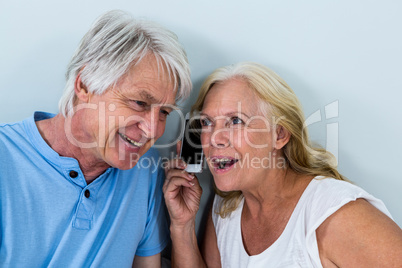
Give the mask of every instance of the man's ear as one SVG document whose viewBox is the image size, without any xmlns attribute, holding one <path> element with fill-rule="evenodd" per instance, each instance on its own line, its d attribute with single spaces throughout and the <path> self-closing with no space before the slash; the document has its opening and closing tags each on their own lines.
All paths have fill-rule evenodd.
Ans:
<svg viewBox="0 0 402 268">
<path fill-rule="evenodd" d="M 275 149 L 277 149 L 277 150 L 281 149 L 289 142 L 291 135 L 289 131 L 285 128 L 282 126 L 278 125 L 276 128 L 276 133 L 277 137 L 275 145 Z"/>
<path fill-rule="evenodd" d="M 88 102 L 90 98 L 90 94 L 87 89 L 86 85 L 82 82 L 81 77 L 81 71 L 77 75 L 74 86 L 75 95 L 78 97 L 76 98 L 86 103 Z"/>
</svg>

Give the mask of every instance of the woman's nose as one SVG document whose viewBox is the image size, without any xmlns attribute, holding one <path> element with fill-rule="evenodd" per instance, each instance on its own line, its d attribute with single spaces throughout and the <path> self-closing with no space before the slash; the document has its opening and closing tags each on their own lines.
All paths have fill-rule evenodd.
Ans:
<svg viewBox="0 0 402 268">
<path fill-rule="evenodd" d="M 212 133 L 211 138 L 211 145 L 214 147 L 220 148 L 224 148 L 230 146 L 230 132 L 228 128 L 224 127 L 215 127 Z"/>
</svg>

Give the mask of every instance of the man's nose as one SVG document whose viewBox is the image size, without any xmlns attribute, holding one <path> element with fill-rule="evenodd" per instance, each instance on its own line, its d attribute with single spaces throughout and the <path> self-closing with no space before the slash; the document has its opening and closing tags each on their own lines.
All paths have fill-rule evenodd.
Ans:
<svg viewBox="0 0 402 268">
<path fill-rule="evenodd" d="M 159 110 L 157 109 L 152 109 L 143 114 L 143 115 L 138 125 L 144 134 L 148 139 L 152 139 L 156 138 L 158 131 L 159 119 Z"/>
</svg>

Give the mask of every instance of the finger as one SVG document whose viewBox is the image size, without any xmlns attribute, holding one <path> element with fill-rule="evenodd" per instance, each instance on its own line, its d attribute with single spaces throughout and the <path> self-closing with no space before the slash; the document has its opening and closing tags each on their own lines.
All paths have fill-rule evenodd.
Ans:
<svg viewBox="0 0 402 268">
<path fill-rule="evenodd" d="M 173 197 L 176 196 L 177 192 L 179 191 L 181 187 L 192 187 L 196 184 L 190 181 L 189 181 L 182 177 L 173 177 L 165 183 L 163 187 L 163 193 L 165 194 L 165 198 L 166 198 L 168 193 L 174 194 L 173 195 Z"/>
<path fill-rule="evenodd" d="M 181 178 L 186 180 L 190 182 L 196 178 L 197 177 L 193 174 L 191 174 L 183 170 L 174 169 L 170 169 L 167 173 L 165 179 L 163 187 L 166 187 L 170 182 L 173 178 Z M 198 180 L 197 183 L 198 185 Z M 190 185 L 192 185 L 191 183 Z"/>
<path fill-rule="evenodd" d="M 176 145 L 176 151 L 177 155 L 180 155 L 182 143 L 182 141 L 178 141 Z"/>
<path fill-rule="evenodd" d="M 191 175 L 193 179 L 191 181 L 194 185 L 200 187 L 201 189 L 201 186 L 199 182 L 198 177 L 193 173 L 189 173 L 190 177 Z"/>
<path fill-rule="evenodd" d="M 182 186 L 191 187 L 196 192 L 202 193 L 202 189 L 198 179 L 194 174 L 189 174 L 189 176 L 192 176 L 191 179 L 189 177 L 185 177 L 181 176 L 184 174 L 180 173 L 176 173 L 174 174 L 178 176 L 170 176 L 169 179 L 165 180 L 165 182 L 163 188 L 164 194 L 165 192 L 165 190 L 169 187 L 167 186 L 173 182 L 173 184 L 176 184 L 178 180 L 181 182 L 185 183 L 186 180 L 189 183 Z"/>
<path fill-rule="evenodd" d="M 163 186 L 163 190 L 165 193 L 165 189 L 172 179 L 177 178 L 181 178 L 187 180 L 185 181 L 191 182 L 195 177 L 194 175 L 190 174 L 183 170 L 173 169 L 171 169 L 167 172 L 166 177 Z M 190 186 L 194 186 L 192 185 L 194 184 L 190 183 Z"/>
<path fill-rule="evenodd" d="M 165 164 L 165 171 L 167 171 L 171 169 L 179 169 L 184 170 L 187 166 L 187 164 L 182 160 L 177 158 L 169 160 Z"/>
</svg>

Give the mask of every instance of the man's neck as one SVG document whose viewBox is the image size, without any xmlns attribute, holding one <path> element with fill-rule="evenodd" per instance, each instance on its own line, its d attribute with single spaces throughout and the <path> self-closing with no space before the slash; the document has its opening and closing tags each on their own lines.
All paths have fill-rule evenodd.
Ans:
<svg viewBox="0 0 402 268">
<path fill-rule="evenodd" d="M 67 138 L 65 126 L 66 120 L 60 113 L 54 117 L 46 120 L 37 121 L 36 124 L 42 137 L 51 148 L 61 156 L 73 158 L 77 160 L 88 184 L 95 180 L 100 175 L 105 172 L 106 169 L 110 167 L 108 164 L 101 159 L 96 157 L 96 148 L 81 148 L 73 143 Z M 82 124 L 79 123 L 79 119 L 74 119 L 69 122 L 71 128 L 69 132 L 74 138 L 79 139 L 83 131 Z"/>
</svg>

